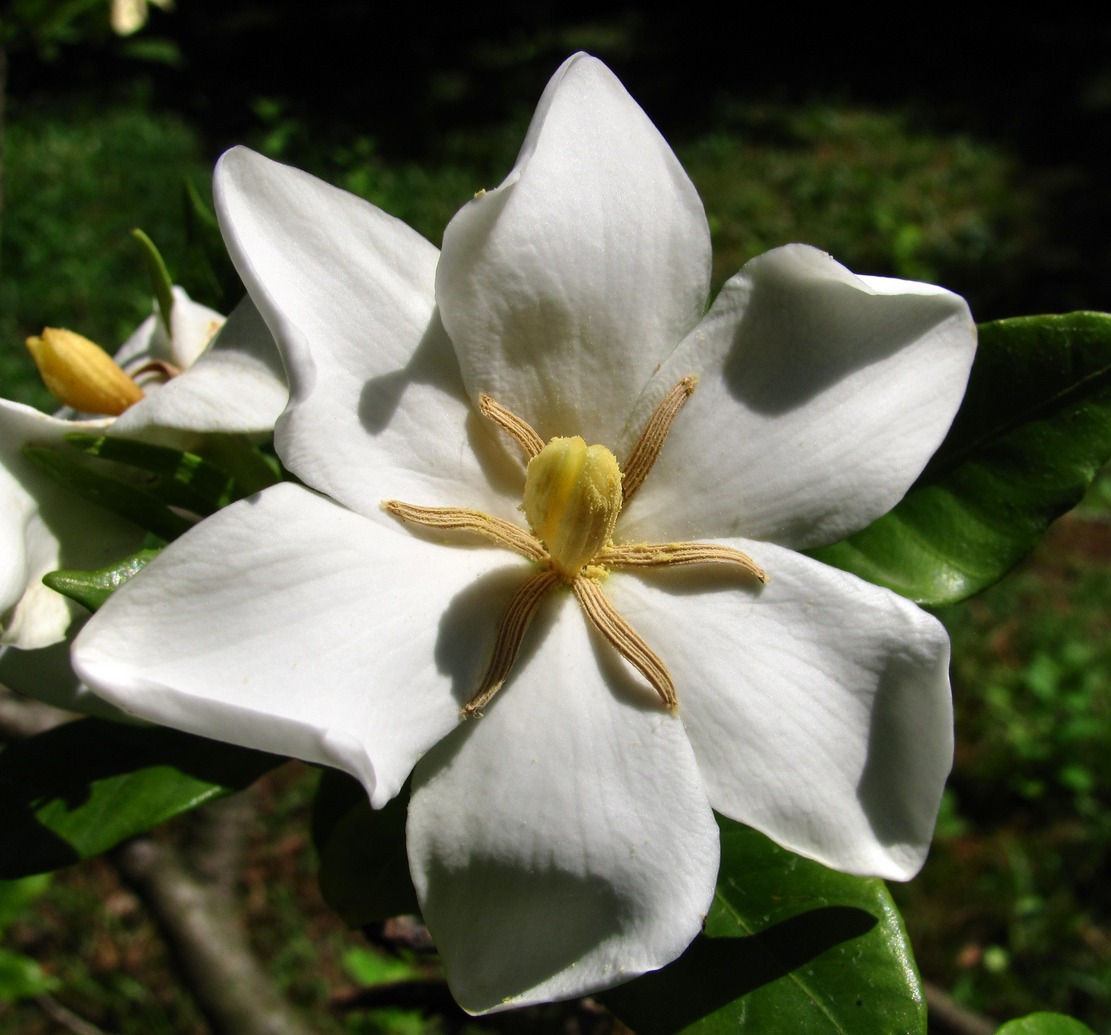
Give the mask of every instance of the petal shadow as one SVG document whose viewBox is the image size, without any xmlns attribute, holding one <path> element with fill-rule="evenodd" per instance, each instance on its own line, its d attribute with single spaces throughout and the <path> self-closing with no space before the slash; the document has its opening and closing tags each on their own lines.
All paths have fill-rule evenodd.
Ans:
<svg viewBox="0 0 1111 1035">
<path fill-rule="evenodd" d="M 715 939 L 700 934 L 682 956 L 667 967 L 597 996 L 639 1035 L 668 1035 L 712 1014 L 740 998 L 782 978 L 835 946 L 870 932 L 879 921 L 866 910 L 847 906 L 827 906 L 800 913 L 751 936 Z"/>
</svg>

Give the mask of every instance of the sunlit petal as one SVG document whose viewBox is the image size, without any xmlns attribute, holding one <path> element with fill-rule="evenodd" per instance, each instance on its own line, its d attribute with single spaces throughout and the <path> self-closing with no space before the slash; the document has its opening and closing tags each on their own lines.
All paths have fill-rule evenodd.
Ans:
<svg viewBox="0 0 1111 1035">
<path fill-rule="evenodd" d="M 763 831 L 784 846 L 846 872 L 905 879 L 916 873 L 926 855 L 952 755 L 952 711 L 948 677 L 949 642 L 941 624 L 901 597 L 788 550 L 754 542 L 731 541 L 766 566 L 770 581 L 739 586 L 733 574 L 675 569 L 637 578 L 615 574 L 606 584 L 615 604 L 658 650 L 675 679 L 681 717 L 689 733 L 711 802 L 718 811 Z"/>
<path fill-rule="evenodd" d="M 459 722 L 459 709 L 486 659 L 497 614 L 464 605 L 472 581 L 522 563 L 484 546 L 450 551 L 366 519 L 300 487 L 280 485 L 222 511 L 179 540 L 105 604 L 76 640 L 73 657 L 76 672 L 109 701 L 141 718 L 193 732 L 345 769 L 363 782 L 377 807 L 395 795 L 418 757 Z"/>
<path fill-rule="evenodd" d="M 677 419 L 651 477 L 626 516 L 625 531 L 631 538 L 696 538 L 744 535 L 798 548 L 833 542 L 861 528 L 897 504 L 942 440 L 963 397 L 977 338 L 965 300 L 940 288 L 912 282 L 858 277 L 816 249 L 794 244 L 755 258 L 726 286 L 706 318 L 657 375 L 631 421 L 632 429 L 681 375 L 699 374 L 700 384 Z"/>
<path fill-rule="evenodd" d="M 640 387 L 703 313 L 709 284 L 709 234 L 699 196 L 665 141 L 613 74 L 596 59 L 577 54 L 562 65 L 543 95 L 515 167 L 501 186 L 465 204 L 447 229 L 435 287 L 443 318 L 460 358 L 464 381 L 474 401 L 484 391 L 529 421 L 545 440 L 556 435 L 580 434 L 590 443 L 612 443 Z"/>
<path fill-rule="evenodd" d="M 469 720 L 417 767 L 407 829 L 410 864 L 425 918 L 444 957 L 453 994 L 466 1009 L 479 1012 L 580 995 L 621 982 L 671 961 L 697 934 L 712 897 L 718 862 L 718 834 L 682 724 L 666 711 L 604 640 L 590 632 L 570 593 L 556 591 L 530 631 L 523 660 L 481 718 Z"/>
<path fill-rule="evenodd" d="M 217 204 L 227 245 L 265 320 L 280 345 L 290 380 L 291 402 L 277 429 L 276 444 L 285 465 L 308 484 L 373 519 L 386 521 L 379 506 L 388 496 L 417 504 L 456 503 L 512 513 L 504 494 L 512 474 L 490 428 L 470 410 L 452 347 L 436 317 L 433 287 L 438 251 L 413 230 L 361 199 L 241 147 L 220 159 L 215 182 Z"/>
</svg>

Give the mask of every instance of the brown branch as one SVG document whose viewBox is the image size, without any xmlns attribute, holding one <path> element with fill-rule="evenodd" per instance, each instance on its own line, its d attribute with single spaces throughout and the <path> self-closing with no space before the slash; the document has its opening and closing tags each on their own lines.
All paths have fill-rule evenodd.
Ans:
<svg viewBox="0 0 1111 1035">
<path fill-rule="evenodd" d="M 198 1004 L 217 1035 L 308 1035 L 312 1034 L 281 996 L 247 945 L 222 896 L 211 896 L 205 886 L 191 876 L 173 849 L 142 837 L 115 849 L 109 856 L 126 882 L 139 897 L 158 923 Z"/>
<path fill-rule="evenodd" d="M 961 1006 L 946 992 L 939 987 L 929 982 L 923 982 L 928 1011 L 928 1031 L 933 1035 L 994 1035 L 999 1025 L 992 1019 Z"/>
<path fill-rule="evenodd" d="M 51 996 L 45 994 L 35 998 L 36 1004 L 56 1023 L 73 1035 L 108 1035 L 104 1030 L 90 1023 L 71 1011 Z"/>
<path fill-rule="evenodd" d="M 251 794 L 240 793 L 218 799 L 192 811 L 185 817 L 186 837 L 181 847 L 181 860 L 192 875 L 196 877 L 219 908 L 235 909 L 234 895 L 237 876 L 240 872 L 248 828 L 256 815 L 255 804 Z"/>
</svg>

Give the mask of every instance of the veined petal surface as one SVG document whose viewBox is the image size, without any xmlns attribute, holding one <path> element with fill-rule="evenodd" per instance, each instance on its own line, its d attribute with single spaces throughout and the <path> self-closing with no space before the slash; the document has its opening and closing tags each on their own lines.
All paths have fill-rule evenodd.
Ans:
<svg viewBox="0 0 1111 1035">
<path fill-rule="evenodd" d="M 904 880 L 916 873 L 925 858 L 952 757 L 953 721 L 948 673 L 949 641 L 941 623 L 898 595 L 798 554 L 764 543 L 732 539 L 728 544 L 753 556 L 770 574 L 766 586 L 740 586 L 730 573 L 694 569 L 662 571 L 642 579 L 615 573 L 605 587 L 617 608 L 659 653 L 674 676 L 680 708 L 713 808 L 765 833 L 783 846 L 845 872 Z"/>
<path fill-rule="evenodd" d="M 448 549 L 369 520 L 299 486 L 281 484 L 219 512 L 176 541 L 100 609 L 77 638 L 73 654 L 75 672 L 107 700 L 138 717 L 183 730 L 344 769 L 361 780 L 377 808 L 395 795 L 418 757 L 459 722 L 459 709 L 482 672 L 498 617 L 454 602 L 477 578 L 523 565 L 487 547 Z"/>
<path fill-rule="evenodd" d="M 467 722 L 424 758 L 415 771 L 407 834 L 410 867 L 425 919 L 443 955 L 452 992 L 467 1010 L 481 1012 L 580 995 L 614 985 L 672 961 L 698 932 L 712 898 L 718 867 L 718 833 L 683 726 L 599 636 L 590 631 L 571 592 L 553 592 L 535 621 L 508 682 L 480 718 Z"/>
<path fill-rule="evenodd" d="M 435 286 L 443 321 L 454 343 L 471 398 L 483 391 L 527 420 L 545 440 L 557 435 L 581 434 L 588 443 L 612 443 L 645 381 L 703 315 L 709 284 L 710 254 L 709 232 L 700 198 L 667 144 L 613 74 L 598 60 L 579 54 L 564 63 L 543 94 L 516 165 L 502 185 L 468 202 L 447 227 Z"/>
<path fill-rule="evenodd" d="M 823 252 L 804 245 L 788 245 L 753 259 L 726 285 L 705 319 L 665 364 L 634 411 L 630 424 L 634 434 L 660 397 L 685 374 L 700 374 L 700 383 L 676 421 L 654 470 L 619 526 L 622 536 L 635 539 L 688 539 L 741 535 L 802 549 L 837 541 L 887 512 L 904 495 L 944 437 L 963 396 L 976 344 L 975 328 L 964 299 L 932 285 L 854 275 Z"/>
<path fill-rule="evenodd" d="M 215 196 L 225 241 L 250 294 L 282 350 L 291 389 L 290 405 L 277 426 L 275 444 L 284 464 L 303 481 L 375 521 L 392 522 L 380 510 L 383 499 L 400 498 L 412 503 L 477 507 L 509 516 L 515 504 L 507 494 L 514 483 L 502 449 L 471 407 L 462 387 L 455 355 L 436 315 L 433 285 L 438 251 L 415 231 L 370 204 L 298 170 L 282 166 L 242 147 L 222 156 L 215 175 Z"/>
</svg>

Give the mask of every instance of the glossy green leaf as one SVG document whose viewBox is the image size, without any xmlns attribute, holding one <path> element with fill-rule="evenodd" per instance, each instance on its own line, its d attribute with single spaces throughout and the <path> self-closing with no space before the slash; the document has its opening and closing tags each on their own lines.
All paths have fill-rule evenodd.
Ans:
<svg viewBox="0 0 1111 1035">
<path fill-rule="evenodd" d="M 349 926 L 360 927 L 377 920 L 419 911 L 409 872 L 406 852 L 405 827 L 409 797 L 409 784 L 381 810 L 371 810 L 366 792 L 356 780 L 336 770 L 326 770 L 322 777 L 313 810 L 313 837 L 319 858 L 319 883 L 324 900 Z"/>
<path fill-rule="evenodd" d="M 153 293 L 158 303 L 158 315 L 168 336 L 172 334 L 171 318 L 174 301 L 171 277 L 162 255 L 148 235 L 140 229 L 136 228 L 131 231 L 131 235 L 140 245 L 148 272 Z"/>
<path fill-rule="evenodd" d="M 90 718 L 73 722 L 9 746 L 0 755 L 0 877 L 16 877 L 52 870 L 101 853 L 163 821 L 213 799 L 244 788 L 285 759 L 164 728 L 128 726 Z"/>
<path fill-rule="evenodd" d="M 960 601 L 997 581 L 1035 546 L 1053 520 L 1077 504 L 1101 467 L 1111 456 L 1111 315 L 1081 312 L 1067 315 L 1018 318 L 981 325 L 978 351 L 964 403 L 945 441 L 904 499 L 891 512 L 845 541 L 812 552 L 818 559 L 888 587 L 917 602 L 938 605 Z"/>
<path fill-rule="evenodd" d="M 788 852 L 747 827 L 721 818 L 722 859 L 715 899 L 703 932 L 677 961 L 663 969 L 602 994 L 600 998 L 639 1035 L 800 1032 L 810 1035 L 897 1035 L 926 1032 L 926 1009 L 917 972 L 900 915 L 882 881 L 841 874 Z"/>
<path fill-rule="evenodd" d="M 140 550 L 116 563 L 95 571 L 58 570 L 46 574 L 42 580 L 49 588 L 74 600 L 90 611 L 96 611 L 113 592 L 137 573 L 161 551 L 157 548 Z"/>
<path fill-rule="evenodd" d="M 1037 1012 L 1004 1024 L 998 1029 L 996 1035 L 1094 1035 L 1092 1029 L 1079 1021 L 1065 1015 L 1047 1012 Z"/>
</svg>

